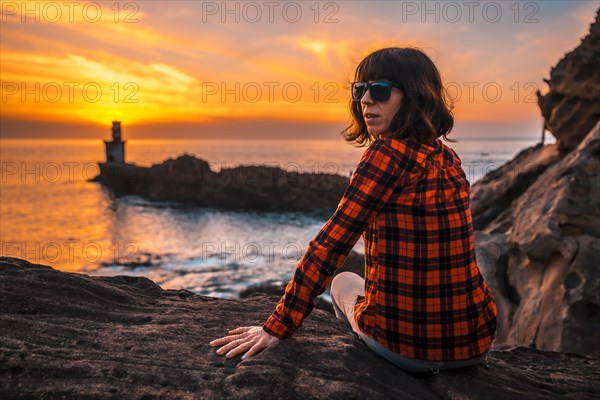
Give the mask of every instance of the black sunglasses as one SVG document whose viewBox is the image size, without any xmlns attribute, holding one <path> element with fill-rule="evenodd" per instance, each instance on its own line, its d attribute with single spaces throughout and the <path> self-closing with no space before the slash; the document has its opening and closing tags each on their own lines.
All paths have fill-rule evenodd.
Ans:
<svg viewBox="0 0 600 400">
<path fill-rule="evenodd" d="M 380 102 L 384 102 L 389 100 L 391 93 L 392 87 L 399 88 L 399 85 L 389 81 L 376 81 L 372 82 L 352 82 L 352 97 L 354 101 L 360 101 L 368 89 L 373 101 Z"/>
</svg>

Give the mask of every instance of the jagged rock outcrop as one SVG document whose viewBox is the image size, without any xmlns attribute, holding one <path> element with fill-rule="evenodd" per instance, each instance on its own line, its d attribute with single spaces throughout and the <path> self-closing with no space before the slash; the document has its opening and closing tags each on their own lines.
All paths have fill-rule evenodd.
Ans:
<svg viewBox="0 0 600 400">
<path fill-rule="evenodd" d="M 578 47 L 564 56 L 550 72 L 550 79 L 543 79 L 549 86 L 549 92 L 542 96 L 539 89 L 536 93 L 541 111 L 545 121 L 545 127 L 557 138 L 560 149 L 574 149 L 600 118 L 600 7 L 597 12 L 595 23 L 591 24 L 589 34 L 583 39 Z"/>
<path fill-rule="evenodd" d="M 600 329 L 600 41 L 600 8 L 588 34 L 577 48 L 565 55 L 551 71 L 550 90 L 545 96 L 538 95 L 538 100 L 547 128 L 556 136 L 557 142 L 550 145 L 539 144 L 522 151 L 511 161 L 480 179 L 471 187 L 471 203 L 478 264 L 494 293 L 498 307 L 499 328 L 496 343 L 531 346 L 542 349 L 600 356 L 597 333 Z"/>
<path fill-rule="evenodd" d="M 2 257 L 0 261 L 0 398 L 131 399 L 167 398 L 196 399 L 332 398 L 347 399 L 381 398 L 400 399 L 588 399 L 600 397 L 600 359 L 520 347 L 493 351 L 488 358 L 488 366 L 481 365 L 437 374 L 412 374 L 404 372 L 373 353 L 342 323 L 324 311 L 315 309 L 292 338 L 281 341 L 246 361 L 218 356 L 208 342 L 226 334 L 227 330 L 241 325 L 260 325 L 274 309 L 278 297 L 254 296 L 243 301 L 225 300 L 197 295 L 186 290 L 164 290 L 147 278 L 126 276 L 94 277 L 83 274 L 60 272 L 48 266 L 31 264 L 24 260 Z"/>
<path fill-rule="evenodd" d="M 495 173 L 473 184 L 471 195 L 471 204 L 474 221 L 477 261 L 494 293 L 498 307 L 499 321 L 498 343 L 532 346 L 542 349 L 600 356 L 597 334 L 600 329 L 600 123 L 599 121 L 583 141 L 575 149 L 563 156 L 556 145 L 538 146 L 525 150 Z"/>
<path fill-rule="evenodd" d="M 131 164 L 100 163 L 100 175 L 92 179 L 107 187 L 117 196 L 133 194 L 153 200 L 164 200 L 192 204 L 196 206 L 259 211 L 303 211 L 318 214 L 333 213 L 349 183 L 348 178 L 336 174 L 291 172 L 278 167 L 266 166 L 241 166 L 233 168 L 224 168 L 217 172 L 212 171 L 207 161 L 185 154 L 175 159 L 170 159 L 150 167 L 143 167 Z"/>
</svg>

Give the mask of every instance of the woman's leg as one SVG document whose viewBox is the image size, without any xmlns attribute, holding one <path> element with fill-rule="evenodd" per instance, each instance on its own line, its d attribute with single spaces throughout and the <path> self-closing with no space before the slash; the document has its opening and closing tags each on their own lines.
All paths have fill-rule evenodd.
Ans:
<svg viewBox="0 0 600 400">
<path fill-rule="evenodd" d="M 360 331 L 354 320 L 354 308 L 358 295 L 364 295 L 364 286 L 365 282 L 363 278 L 356 274 L 351 272 L 346 271 L 338 274 L 333 278 L 330 291 L 333 305 L 336 317 L 349 325 L 355 333 L 359 334 Z"/>
<path fill-rule="evenodd" d="M 359 337 L 372 351 L 394 364 L 406 370 L 413 372 L 427 372 L 431 370 L 432 366 L 439 367 L 439 363 L 430 363 L 422 364 L 419 360 L 415 360 L 402 356 L 387 349 L 375 340 L 361 332 L 354 322 L 354 307 L 358 295 L 364 295 L 364 279 L 352 272 L 342 272 L 334 277 L 331 284 L 331 296 L 334 309 L 337 318 L 348 324 Z"/>
<path fill-rule="evenodd" d="M 354 308 L 358 295 L 364 295 L 364 279 L 352 272 L 341 272 L 333 278 L 330 289 L 333 307 L 336 317 L 348 324 L 359 337 L 371 350 L 393 364 L 405 370 L 412 372 L 437 372 L 441 370 L 456 368 L 478 364 L 485 359 L 485 355 L 473 359 L 462 361 L 430 361 L 413 359 L 402 356 L 386 348 L 377 341 L 361 332 L 354 320 Z"/>
<path fill-rule="evenodd" d="M 482 355 L 471 359 L 460 361 L 431 361 L 414 359 L 402 356 L 386 348 L 373 339 L 359 332 L 359 337 L 363 340 L 372 351 L 399 367 L 405 370 L 418 373 L 429 372 L 437 373 L 441 370 L 446 370 L 476 365 L 481 363 L 485 363 L 487 354 Z"/>
<path fill-rule="evenodd" d="M 407 371 L 421 373 L 430 371 L 436 373 L 441 370 L 445 370 L 470 366 L 476 365 L 486 361 L 487 353 L 471 359 L 460 361 L 431 361 L 414 359 L 402 356 L 388 349 L 372 338 L 360 332 L 358 334 L 361 340 L 363 340 L 372 351 L 399 367 Z"/>
</svg>

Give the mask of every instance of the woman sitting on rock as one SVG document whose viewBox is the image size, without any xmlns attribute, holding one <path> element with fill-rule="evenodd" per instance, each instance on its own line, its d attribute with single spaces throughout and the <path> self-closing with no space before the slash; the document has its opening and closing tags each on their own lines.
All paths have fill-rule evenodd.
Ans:
<svg viewBox="0 0 600 400">
<path fill-rule="evenodd" d="M 281 339 L 290 337 L 314 308 L 314 299 L 331 285 L 331 296 L 336 316 L 348 325 L 376 353 L 400 367 L 413 372 L 437 371 L 480 363 L 491 348 L 496 329 L 496 307 L 494 299 L 477 266 L 469 198 L 470 188 L 458 155 L 441 141 L 453 128 L 453 118 L 438 70 L 428 56 L 418 49 L 393 47 L 376 51 L 366 57 L 356 68 L 350 107 L 354 122 L 343 131 L 346 141 L 367 147 L 335 212 L 311 241 L 274 312 L 262 326 L 240 327 L 211 342 L 211 346 L 223 346 L 216 352 L 229 358 L 245 352 L 241 359 L 247 359 Z M 362 234 L 365 246 L 365 279 L 351 272 L 335 273 Z"/>
</svg>

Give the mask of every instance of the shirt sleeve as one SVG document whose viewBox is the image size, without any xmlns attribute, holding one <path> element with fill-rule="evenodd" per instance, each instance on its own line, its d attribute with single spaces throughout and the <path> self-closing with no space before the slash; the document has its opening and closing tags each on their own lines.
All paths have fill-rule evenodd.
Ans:
<svg viewBox="0 0 600 400">
<path fill-rule="evenodd" d="M 263 326 L 263 330 L 281 339 L 291 336 L 301 325 L 305 317 L 309 315 L 315 305 L 313 300 L 325 291 L 330 284 L 336 269 L 340 267 L 373 217 L 379 212 L 391 196 L 399 180 L 397 156 L 394 154 L 394 150 L 386 139 L 376 139 L 363 154 L 337 207 L 335 212 L 310 242 L 307 250 L 300 260 L 292 278 L 286 287 L 285 293 L 279 301 L 273 314 L 268 318 Z"/>
</svg>

